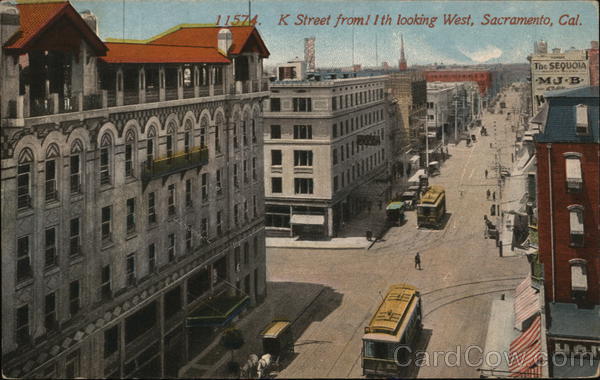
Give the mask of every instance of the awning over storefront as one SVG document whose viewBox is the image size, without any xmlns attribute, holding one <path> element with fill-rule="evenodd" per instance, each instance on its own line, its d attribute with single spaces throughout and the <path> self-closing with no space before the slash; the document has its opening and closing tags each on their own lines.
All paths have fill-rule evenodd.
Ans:
<svg viewBox="0 0 600 380">
<path fill-rule="evenodd" d="M 523 282 L 517 287 L 516 291 L 514 307 L 515 315 L 515 328 L 522 331 L 522 324 L 534 315 L 540 311 L 539 297 L 537 291 L 532 286 L 531 276 L 527 276 Z"/>
<path fill-rule="evenodd" d="M 426 176 L 425 171 L 424 169 L 420 169 L 409 179 L 408 183 L 412 183 L 414 182 L 419 183 L 420 181 L 420 177 L 422 176 Z"/>
<path fill-rule="evenodd" d="M 533 378 L 539 378 L 542 374 L 540 359 L 541 359 L 541 318 L 539 315 L 527 330 L 521 334 L 510 344 L 509 353 L 510 360 L 509 363 L 509 369 L 511 373 L 510 377 Z"/>
<path fill-rule="evenodd" d="M 293 214 L 290 220 L 290 224 L 294 224 L 313 225 L 324 225 L 325 223 L 325 217 L 322 215 L 317 215 L 297 214 Z"/>
<path fill-rule="evenodd" d="M 580 182 L 581 182 L 582 178 L 581 168 L 580 161 L 578 158 L 567 158 L 566 161 L 566 171 L 567 181 Z"/>
<path fill-rule="evenodd" d="M 231 320 L 242 312 L 245 307 L 249 304 L 250 298 L 244 295 L 240 295 L 230 296 L 225 292 L 206 301 L 190 314 L 191 316 L 186 318 L 186 327 L 218 327 L 226 325 Z"/>
<path fill-rule="evenodd" d="M 404 208 L 404 202 L 400 201 L 394 201 L 396 202 L 391 202 L 387 205 L 386 210 L 400 210 Z"/>
</svg>

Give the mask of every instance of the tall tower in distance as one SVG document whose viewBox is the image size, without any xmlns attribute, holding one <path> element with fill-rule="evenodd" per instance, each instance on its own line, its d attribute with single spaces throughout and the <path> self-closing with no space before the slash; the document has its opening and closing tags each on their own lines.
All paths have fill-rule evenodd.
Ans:
<svg viewBox="0 0 600 380">
<path fill-rule="evenodd" d="M 307 71 L 315 71 L 315 39 L 314 35 L 313 37 L 305 38 L 304 41 L 304 58 L 306 65 Z"/>
<path fill-rule="evenodd" d="M 405 56 L 404 48 L 403 35 L 401 35 L 401 49 L 400 54 L 399 67 L 400 71 L 404 71 L 407 70 L 407 64 Z"/>
</svg>

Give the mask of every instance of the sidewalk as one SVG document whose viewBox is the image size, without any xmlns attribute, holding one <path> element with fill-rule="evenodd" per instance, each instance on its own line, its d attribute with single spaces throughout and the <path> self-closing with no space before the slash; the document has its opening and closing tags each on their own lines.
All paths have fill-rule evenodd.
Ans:
<svg viewBox="0 0 600 380">
<path fill-rule="evenodd" d="M 259 355 L 263 352 L 262 343 L 259 335 L 266 325 L 274 319 L 281 318 L 287 319 L 293 322 L 328 288 L 317 284 L 280 282 L 268 282 L 268 296 L 264 302 L 244 315 L 234 326 L 242 331 L 245 343 L 241 349 L 234 352 L 234 360 L 243 365 L 251 353 Z M 223 349 L 220 343 L 220 333 L 211 346 L 191 360 L 179 370 L 179 378 L 238 378 L 239 373 L 233 374 L 227 373 L 227 364 L 231 358 L 231 353 Z"/>
</svg>

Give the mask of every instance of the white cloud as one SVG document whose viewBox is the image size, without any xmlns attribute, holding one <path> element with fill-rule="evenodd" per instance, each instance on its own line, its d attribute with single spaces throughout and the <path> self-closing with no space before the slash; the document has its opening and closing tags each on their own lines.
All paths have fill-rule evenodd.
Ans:
<svg viewBox="0 0 600 380">
<path fill-rule="evenodd" d="M 459 51 L 473 61 L 477 63 L 484 63 L 502 56 L 503 51 L 496 46 L 488 45 L 486 47 L 478 50 L 472 51 L 468 51 L 463 48 L 459 48 Z"/>
<path fill-rule="evenodd" d="M 459 60 L 447 54 L 440 48 L 434 48 L 428 43 L 423 35 L 415 34 L 411 34 L 408 39 L 406 33 L 404 36 L 406 58 L 409 66 L 413 64 L 431 64 L 437 62 L 437 63 L 452 64 L 461 64 L 470 63 L 466 60 Z M 395 41 L 394 49 L 397 55 L 396 61 L 399 57 L 400 48 L 401 42 L 401 33 L 397 31 L 392 34 Z"/>
</svg>

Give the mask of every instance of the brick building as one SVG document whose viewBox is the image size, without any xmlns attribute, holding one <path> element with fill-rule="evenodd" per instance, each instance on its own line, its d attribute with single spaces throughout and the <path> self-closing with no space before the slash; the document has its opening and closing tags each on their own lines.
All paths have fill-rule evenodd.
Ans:
<svg viewBox="0 0 600 380">
<path fill-rule="evenodd" d="M 599 87 L 583 87 L 575 89 L 547 92 L 547 116 L 542 124 L 541 131 L 535 138 L 537 161 L 537 186 L 539 253 L 543 269 L 544 286 L 546 306 L 548 347 L 551 354 L 564 353 L 575 355 L 584 352 L 591 352 L 597 363 L 600 344 L 600 326 L 597 321 L 600 308 L 600 258 L 598 249 L 600 244 L 598 226 L 600 222 L 599 207 L 600 194 L 599 171 L 600 141 L 598 118 L 599 102 Z M 569 375 L 565 369 L 556 367 L 553 373 L 557 377 Z"/>
<path fill-rule="evenodd" d="M 176 377 L 178 368 L 213 341 L 220 328 L 263 299 L 266 292 L 263 204 L 262 141 L 262 101 L 268 97 L 267 83 L 262 81 L 262 60 L 270 55 L 255 27 L 249 26 L 222 28 L 185 24 L 145 41 L 102 42 L 96 34 L 97 20 L 88 12 L 84 18 L 66 1 L 0 5 L 0 26 L 2 30 L 1 73 L 2 299 L 2 371 L 5 376 L 31 378 L 89 378 Z"/>
<path fill-rule="evenodd" d="M 588 52 L 589 65 L 590 79 L 590 86 L 600 86 L 599 74 L 600 70 L 599 63 L 599 45 L 598 41 L 591 41 L 591 48 L 587 50 Z"/>
<path fill-rule="evenodd" d="M 443 69 L 439 70 L 425 70 L 423 73 L 427 82 L 461 82 L 474 81 L 479 85 L 480 95 L 483 96 L 492 96 L 495 94 L 491 94 L 492 82 L 492 74 L 489 70 L 447 69 L 448 70 Z"/>
</svg>

